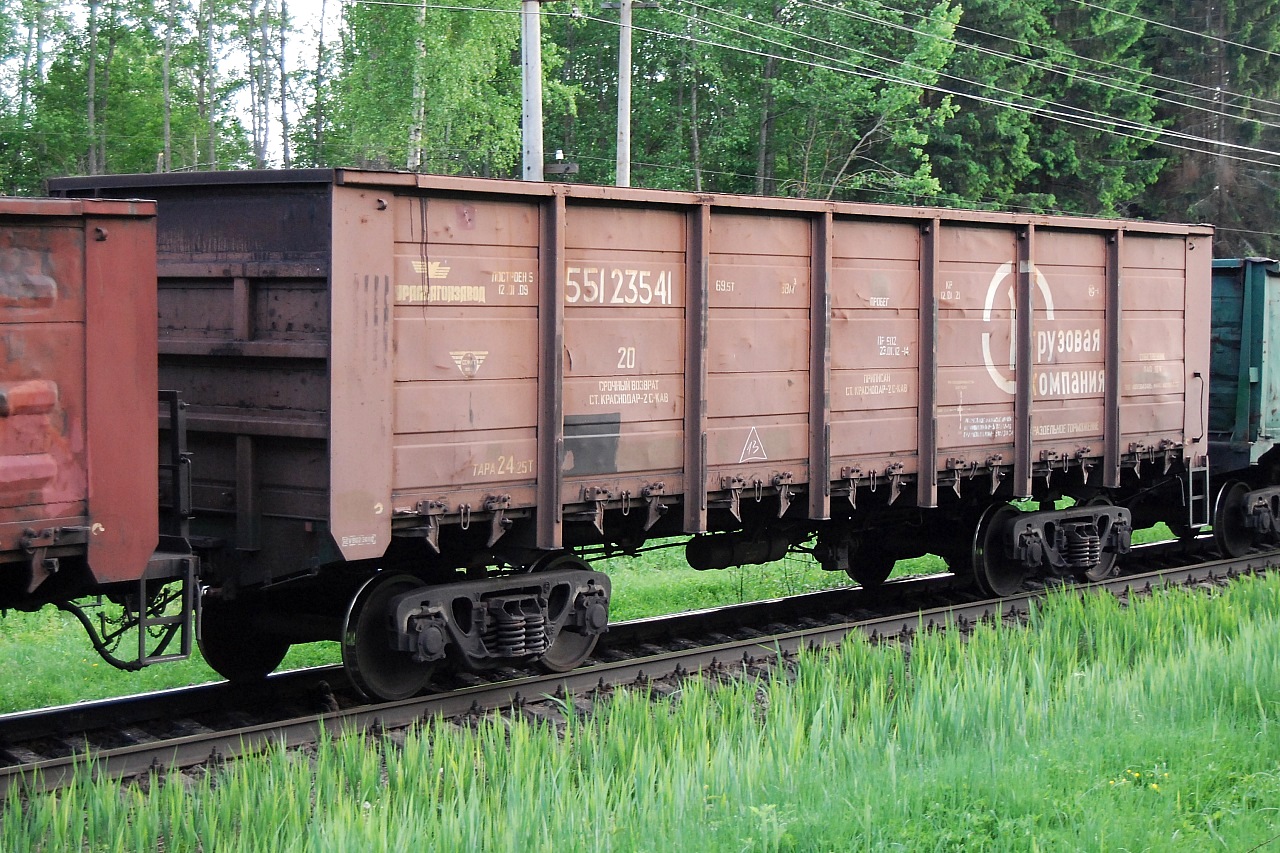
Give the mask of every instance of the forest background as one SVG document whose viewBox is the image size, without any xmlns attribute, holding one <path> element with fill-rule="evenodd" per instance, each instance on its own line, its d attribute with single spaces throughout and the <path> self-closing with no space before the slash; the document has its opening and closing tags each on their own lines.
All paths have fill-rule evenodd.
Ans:
<svg viewBox="0 0 1280 853">
<path fill-rule="evenodd" d="M 1280 0 L 885 0 L 662 0 L 634 11 L 631 184 L 646 187 L 1214 223 L 1220 256 L 1280 255 Z M 513 178 L 521 172 L 519 0 L 0 0 L 0 193 L 39 194 L 46 178 L 72 174 L 318 166 L 353 166 Z M 579 165 L 575 182 L 614 183 L 619 23 L 615 2 L 543 2 L 545 149 Z"/>
</svg>

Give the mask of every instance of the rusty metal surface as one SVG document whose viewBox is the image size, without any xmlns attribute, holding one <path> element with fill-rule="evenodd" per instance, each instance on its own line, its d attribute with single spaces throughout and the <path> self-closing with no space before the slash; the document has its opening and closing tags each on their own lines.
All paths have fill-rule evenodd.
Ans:
<svg viewBox="0 0 1280 853">
<path fill-rule="evenodd" d="M 330 286 L 332 328 L 329 367 L 329 524 L 331 535 L 346 560 L 379 557 L 390 543 L 393 427 L 395 256 L 390 250 L 395 231 L 390 195 L 363 188 L 333 188 Z"/>
<path fill-rule="evenodd" d="M 156 436 L 155 237 L 154 206 L 146 202 L 96 202 L 0 199 L 0 556 L 6 589 L 19 596 L 36 591 L 48 576 L 45 558 L 87 558 L 92 577 L 102 583 L 140 578 L 157 543 Z"/>
<path fill-rule="evenodd" d="M 348 170 L 201 176 L 139 176 L 53 184 L 64 191 L 154 195 L 183 212 L 181 224 L 161 223 L 162 353 L 196 388 L 189 422 L 225 470 L 198 483 L 196 495 L 225 502 L 219 511 L 256 515 L 266 551 L 288 516 L 329 524 L 334 554 L 353 559 L 381 554 L 395 523 L 419 524 L 431 516 L 464 527 L 471 514 L 537 509 L 531 540 L 544 549 L 562 544 L 565 516 L 655 493 L 683 501 L 682 527 L 691 532 L 708 529 L 708 506 L 732 490 L 771 496 L 809 491 L 797 514 L 822 519 L 837 488 L 918 479 L 913 498 L 926 507 L 962 477 L 1010 478 L 1019 496 L 1059 464 L 1105 468 L 1108 481 L 1168 448 L 1203 456 L 1204 401 L 1195 375 L 1208 376 L 1208 331 L 1194 306 L 1208 304 L 1208 227 L 447 178 Z M 264 469 L 287 452 L 301 459 L 328 452 L 332 464 L 303 483 L 272 478 Z M 257 477 L 235 477 L 236 436 L 271 439 L 251 446 Z M 195 235 L 207 200 L 234 237 Z"/>
</svg>

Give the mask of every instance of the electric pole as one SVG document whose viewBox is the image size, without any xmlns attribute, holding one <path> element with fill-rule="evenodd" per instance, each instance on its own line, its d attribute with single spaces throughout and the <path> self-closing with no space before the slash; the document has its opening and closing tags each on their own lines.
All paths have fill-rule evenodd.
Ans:
<svg viewBox="0 0 1280 853">
<path fill-rule="evenodd" d="M 618 101 L 616 171 L 616 186 L 621 187 L 630 187 L 631 86 L 632 66 L 632 0 L 619 0 L 620 16 L 619 62 L 618 77 Z"/>
<path fill-rule="evenodd" d="M 521 9 L 522 87 L 523 181 L 544 181 L 543 123 L 542 106 L 542 71 L 540 41 L 540 0 L 522 0 Z"/>
<path fill-rule="evenodd" d="M 618 8 L 620 12 L 619 61 L 618 76 L 618 105 L 616 159 L 616 187 L 630 187 L 631 93 L 632 63 L 632 8 L 658 8 L 657 0 L 620 0 L 601 4 L 604 9 Z"/>
</svg>

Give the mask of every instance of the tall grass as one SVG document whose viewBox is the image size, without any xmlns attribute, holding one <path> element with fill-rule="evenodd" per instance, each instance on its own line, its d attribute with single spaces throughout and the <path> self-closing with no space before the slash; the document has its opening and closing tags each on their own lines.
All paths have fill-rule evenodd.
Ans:
<svg viewBox="0 0 1280 853">
<path fill-rule="evenodd" d="M 49 606 L 35 613 L 9 612 L 0 619 L 0 686 L 0 713 L 215 681 L 220 677 L 201 660 L 198 649 L 189 662 L 150 667 L 136 674 L 117 671 L 97 657 L 75 618 Z M 598 567 L 614 579 L 611 619 L 617 621 L 682 612 L 695 609 L 773 598 L 852 584 L 844 573 L 822 571 L 811 558 L 791 556 L 772 565 L 740 567 L 719 571 L 697 572 L 687 566 L 681 547 L 649 552 L 638 559 L 622 558 L 601 561 Z M 337 642 L 322 642 L 293 647 L 280 669 L 339 663 L 341 658 Z M 899 573 L 943 570 L 941 561 L 936 558 L 902 562 Z"/>
<path fill-rule="evenodd" d="M 665 700 L 621 691 L 589 717 L 570 715 L 563 730 L 521 719 L 488 719 L 466 728 L 435 720 L 401 737 L 352 735 L 322 743 L 313 751 L 273 750 L 185 785 L 175 779 L 128 791 L 84 778 L 68 792 L 6 803 L 0 819 L 0 849 L 286 850 L 699 850 L 1249 850 L 1280 833 L 1280 579 L 1247 579 L 1212 597 L 1175 590 L 1126 606 L 1109 597 L 1056 596 L 1033 612 L 1031 627 L 979 626 L 971 635 L 920 633 L 909 650 L 852 639 L 833 652 L 805 654 L 789 672 L 722 684 L 694 680 Z"/>
</svg>

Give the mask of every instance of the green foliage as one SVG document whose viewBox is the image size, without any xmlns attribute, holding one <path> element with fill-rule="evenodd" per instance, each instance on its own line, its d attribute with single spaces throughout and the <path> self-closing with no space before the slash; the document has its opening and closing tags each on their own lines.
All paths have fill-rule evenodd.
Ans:
<svg viewBox="0 0 1280 853">
<path fill-rule="evenodd" d="M 311 752 L 275 748 L 192 781 L 174 775 L 122 791 L 85 773 L 66 792 L 11 799 L 0 810 L 0 845 L 7 849 L 396 850 L 400 849 L 779 850 L 901 849 L 966 850 L 1251 849 L 1274 840 L 1274 804 L 1280 795 L 1280 740 L 1273 732 L 1280 709 L 1280 580 L 1243 579 L 1215 596 L 1172 590 L 1122 607 L 1114 598 L 1059 596 L 1033 612 L 1031 629 L 982 624 L 969 636 L 919 632 L 910 651 L 853 638 L 834 650 L 803 653 L 791 672 L 727 682 L 689 681 L 667 699 L 619 690 L 584 717 L 566 702 L 564 730 L 517 716 L 463 726 L 436 719 L 403 736 L 326 738 Z"/>
<path fill-rule="evenodd" d="M 516 171 L 520 152 L 520 69 L 511 62 L 512 52 L 518 49 L 519 19 L 511 14 L 475 14 L 447 9 L 355 5 L 346 6 L 341 56 L 331 95 L 333 122 L 316 159 L 323 162 L 457 174 L 504 175 Z"/>
<path fill-rule="evenodd" d="M 1155 180 L 1165 160 L 1154 146 L 1156 120 L 1154 103 L 1147 90 L 1148 70 L 1137 47 L 1146 30 L 1133 0 L 1117 0 L 1084 8 L 1048 2 L 1010 3 L 1003 0 L 976 0 L 965 5 L 965 15 L 956 36 L 964 45 L 956 49 L 946 85 L 957 91 L 959 110 L 927 144 L 943 186 L 956 201 L 1026 209 L 1112 216 L 1136 214 L 1145 189 Z"/>
<path fill-rule="evenodd" d="M 1280 194 L 1267 153 L 1278 148 L 1274 104 L 1280 101 L 1280 0 L 1193 2 L 1171 10 L 1151 0 L 1101 0 L 1093 3 L 921 0 L 890 4 L 877 0 L 738 0 L 717 4 L 684 1 L 635 9 L 632 79 L 632 182 L 635 186 L 870 201 L 957 205 L 1217 222 L 1219 255 L 1280 254 Z M 319 35 L 286 0 L 94 0 L 92 17 L 71 0 L 18 0 L 0 7 L 0 191 L 36 193 L 45 178 L 69 172 L 241 167 L 255 165 L 363 166 L 510 178 L 519 173 L 521 108 L 518 3 L 510 0 L 479 11 L 458 0 L 424 5 L 326 2 L 342 16 Z M 582 171 L 570 180 L 606 184 L 615 182 L 618 26 L 614 12 L 556 2 L 543 4 L 545 150 L 562 150 Z M 88 117 L 90 59 L 94 67 L 94 115 Z"/>
<path fill-rule="evenodd" d="M 1219 226 L 1215 243 L 1217 257 L 1280 256 L 1280 187 L 1275 180 L 1274 158 L 1265 153 L 1280 149 L 1280 127 L 1276 120 L 1276 103 L 1280 98 L 1280 3 L 1275 0 L 1234 0 L 1182 3 L 1171 7 L 1149 1 L 1143 4 L 1145 12 L 1170 26 L 1151 33 L 1142 46 L 1145 60 L 1155 73 L 1185 81 L 1181 87 L 1195 95 L 1162 103 L 1159 110 L 1163 123 L 1212 142 L 1186 144 L 1160 173 L 1157 184 L 1145 200 L 1150 215 L 1177 220 L 1211 222 Z"/>
<path fill-rule="evenodd" d="M 960 12 L 945 2 L 919 4 L 922 23 L 914 30 L 871 18 L 856 3 L 848 7 L 740 0 L 713 8 L 690 2 L 669 10 L 636 10 L 632 114 L 633 182 L 647 186 L 830 198 L 907 201 L 938 192 L 922 147 L 932 126 L 952 108 L 948 99 L 927 100 L 921 87 L 934 84 L 951 51 L 946 40 Z M 568 19 L 551 24 L 566 53 L 565 82 L 579 93 L 577 113 L 548 120 L 549 147 L 573 151 L 582 162 L 582 180 L 606 183 L 614 180 L 617 80 L 604 69 L 617 68 L 616 29 L 609 21 Z"/>
</svg>

